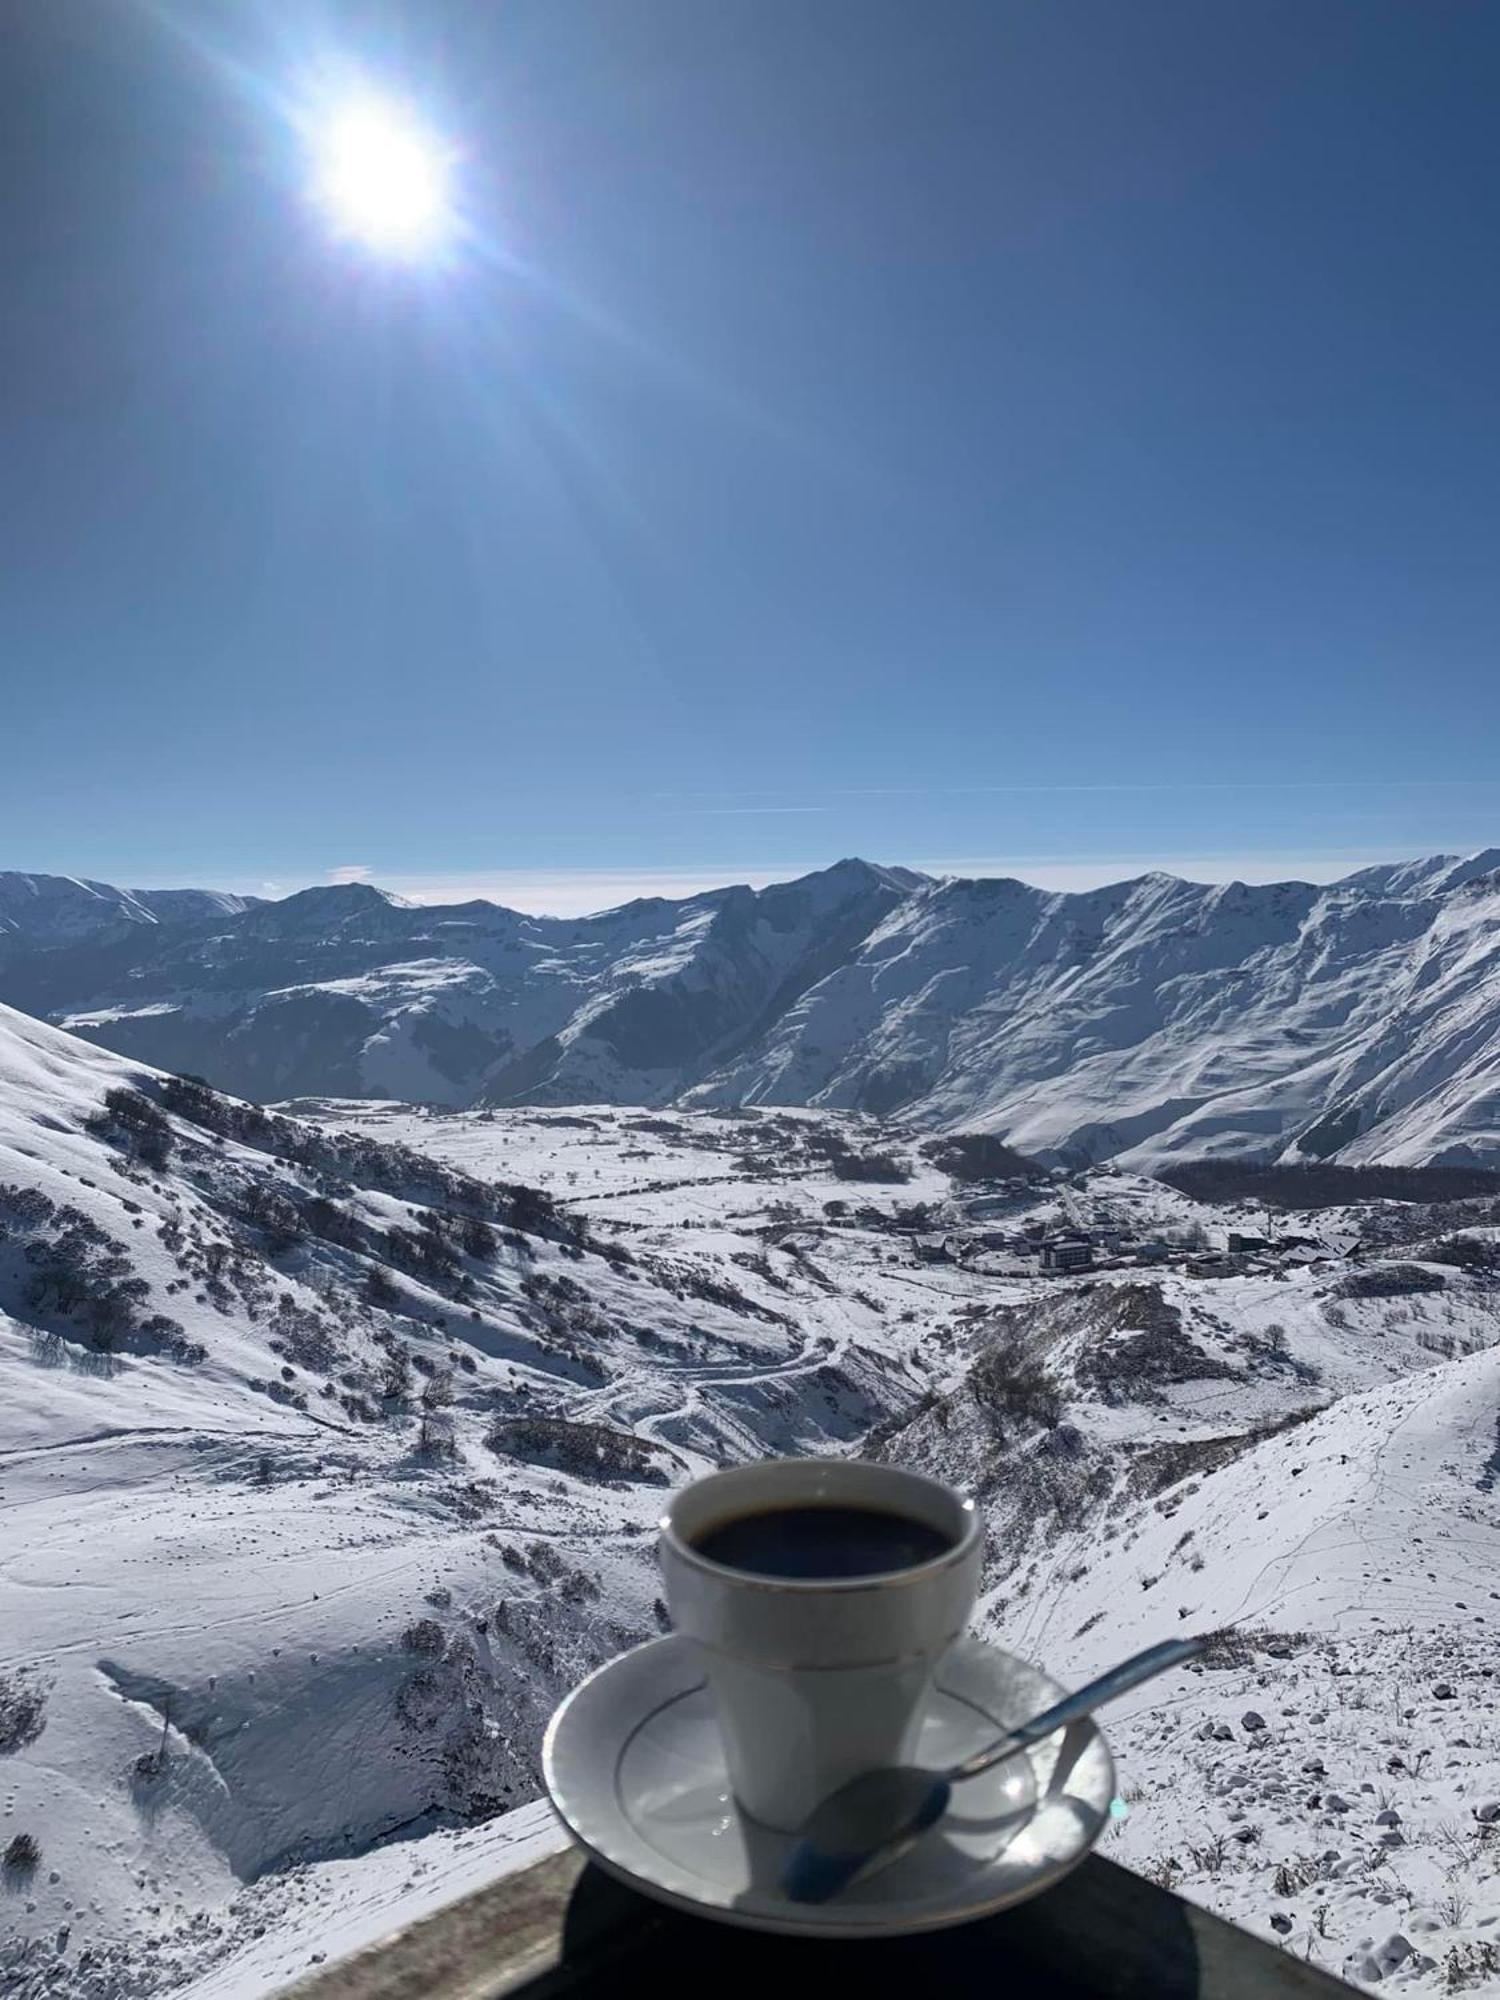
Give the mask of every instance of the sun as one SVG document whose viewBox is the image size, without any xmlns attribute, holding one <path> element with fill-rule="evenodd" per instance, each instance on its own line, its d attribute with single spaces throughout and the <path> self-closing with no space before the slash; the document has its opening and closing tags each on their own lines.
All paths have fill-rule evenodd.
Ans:
<svg viewBox="0 0 1500 2000">
<path fill-rule="evenodd" d="M 439 246 L 452 225 L 451 154 L 399 104 L 366 95 L 334 106 L 316 124 L 311 132 L 312 194 L 335 228 L 380 255 L 417 258 Z"/>
</svg>

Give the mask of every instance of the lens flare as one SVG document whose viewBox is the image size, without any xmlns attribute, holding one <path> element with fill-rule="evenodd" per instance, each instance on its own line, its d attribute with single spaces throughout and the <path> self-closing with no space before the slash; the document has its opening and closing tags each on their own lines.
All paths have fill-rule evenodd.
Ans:
<svg viewBox="0 0 1500 2000">
<path fill-rule="evenodd" d="M 400 106 L 374 97 L 363 97 L 333 107 L 311 132 L 312 194 L 336 230 L 382 255 L 416 258 L 438 247 L 452 226 L 451 158 L 442 145 Z"/>
</svg>

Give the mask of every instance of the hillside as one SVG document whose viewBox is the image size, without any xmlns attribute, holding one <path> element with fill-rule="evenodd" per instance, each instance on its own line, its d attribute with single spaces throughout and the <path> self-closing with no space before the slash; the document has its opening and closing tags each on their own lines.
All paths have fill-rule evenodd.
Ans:
<svg viewBox="0 0 1500 2000">
<path fill-rule="evenodd" d="M 1080 894 L 1049 893 L 1012 880 L 943 880 L 851 860 L 791 883 L 632 903 L 587 919 L 534 918 L 485 903 L 415 908 L 366 884 L 325 888 L 246 908 L 220 897 L 204 907 L 45 878 L 0 877 L 0 997 L 116 1051 L 263 1101 L 298 1095 L 367 1096 L 454 1107 L 602 1103 L 695 1107 L 798 1106 L 899 1118 L 919 1130 L 992 1133 L 1043 1162 L 1116 1160 L 1145 1169 L 1209 1158 L 1500 1168 L 1500 851 L 1363 870 L 1336 884 L 1199 885 L 1158 874 Z M 52 881 L 45 897 L 13 885 Z"/>
<path fill-rule="evenodd" d="M 14 1935 L 0 1946 L 0 1971 L 20 1994 L 168 1992 L 273 1927 L 294 1923 L 311 1886 L 343 1882 L 360 1908 L 392 1877 L 382 1841 L 471 1825 L 535 1792 L 535 1751 L 550 1707 L 590 1665 L 658 1628 L 652 1540 L 662 1488 L 727 1457 L 840 1448 L 920 1395 L 927 1373 L 888 1339 L 881 1314 L 772 1251 L 741 1265 L 665 1235 L 659 1246 L 600 1239 L 525 1180 L 453 1169 L 400 1144 L 315 1128 L 155 1074 L 3 1009 L 0 1013 L 0 1741 L 7 1834 L 37 1841 L 37 1864 L 5 1872 Z M 375 1852 L 375 1876 L 350 1885 L 347 1859 Z M 301 1964 L 320 1947 L 318 1886 Z"/>
<path fill-rule="evenodd" d="M 607 1106 L 446 1113 L 346 1100 L 268 1112 L 159 1074 L 0 1009 L 0 1762 L 7 1834 L 38 1841 L 36 1865 L 5 1875 L 13 1928 L 0 1973 L 24 1999 L 159 1994 L 242 2000 L 531 1854 L 554 1837 L 533 1807 L 536 1744 L 554 1700 L 598 1659 L 660 1628 L 651 1536 L 664 1488 L 709 1465 L 778 1452 L 864 1450 L 931 1468 L 974 1489 L 990 1522 L 980 1629 L 1078 1678 L 1149 1635 L 1233 1620 L 1245 1629 L 1209 1666 L 1135 1699 L 1112 1722 L 1130 1814 L 1114 1840 L 1120 1856 L 1363 1981 L 1406 1940 L 1403 1981 L 1427 1993 L 1481 1983 L 1500 1903 L 1500 1763 L 1492 1625 L 1500 1613 L 1500 1206 L 1492 1196 L 1424 1204 L 1383 1200 L 1301 1215 L 1285 1245 L 1226 1261 L 1204 1246 L 1261 1218 L 1120 1170 L 1056 1175 L 965 1148 L 858 1117 L 796 1110 L 669 1111 Z M 1038 1276 L 1035 1231 L 1090 1231 L 1109 1262 L 1076 1278 Z"/>
<path fill-rule="evenodd" d="M 1049 1429 L 1028 1421 L 979 1360 L 964 1388 L 901 1430 L 886 1448 L 904 1460 L 975 1477 L 1003 1536 L 1022 1536 L 1014 1566 L 989 1596 L 983 1623 L 1017 1649 L 1077 1679 L 1172 1629 L 1234 1628 L 1206 1667 L 1122 1705 L 1107 1725 L 1119 1757 L 1127 1812 L 1110 1844 L 1113 1856 L 1354 1981 L 1447 1992 L 1500 1987 L 1500 1745 L 1496 1644 L 1500 1623 L 1500 1352 L 1464 1346 L 1495 1337 L 1485 1312 L 1354 1310 L 1339 1327 L 1327 1301 L 1223 1290 L 1191 1302 L 1170 1295 L 1150 1314 L 1094 1303 L 1033 1322 L 1028 1345 L 1061 1389 L 1065 1414 Z M 1014 1447 L 1003 1468 L 993 1462 L 997 1419 Z M 1041 1514 L 1044 1532 L 1026 1539 L 1024 1523 Z M 1197 1359 L 1176 1340 L 1173 1312 Z"/>
</svg>

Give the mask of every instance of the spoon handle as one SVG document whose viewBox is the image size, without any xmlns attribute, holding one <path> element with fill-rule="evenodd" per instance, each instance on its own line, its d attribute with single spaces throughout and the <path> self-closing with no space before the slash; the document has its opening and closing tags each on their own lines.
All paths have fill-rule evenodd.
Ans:
<svg viewBox="0 0 1500 2000">
<path fill-rule="evenodd" d="M 1194 1658 L 1205 1649 L 1207 1638 L 1199 1637 L 1164 1641 L 1128 1658 L 1036 1716 L 1012 1729 L 996 1742 L 949 1769 L 944 1774 L 950 1782 L 959 1782 L 973 1777 L 1166 1670 Z"/>
</svg>

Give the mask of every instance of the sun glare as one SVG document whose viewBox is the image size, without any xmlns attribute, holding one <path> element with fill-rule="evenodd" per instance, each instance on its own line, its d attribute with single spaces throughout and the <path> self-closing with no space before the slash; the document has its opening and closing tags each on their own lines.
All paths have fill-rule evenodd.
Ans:
<svg viewBox="0 0 1500 2000">
<path fill-rule="evenodd" d="M 439 142 L 398 105 L 368 97 L 338 105 L 317 125 L 313 137 L 313 194 L 337 230 L 381 254 L 414 258 L 438 246 L 451 223 L 450 157 Z"/>
</svg>

